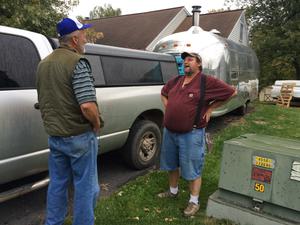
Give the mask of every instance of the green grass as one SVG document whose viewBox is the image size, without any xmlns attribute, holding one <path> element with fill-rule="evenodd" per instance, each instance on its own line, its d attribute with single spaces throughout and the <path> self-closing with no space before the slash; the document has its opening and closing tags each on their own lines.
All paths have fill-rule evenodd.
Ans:
<svg viewBox="0 0 300 225">
<path fill-rule="evenodd" d="M 214 143 L 213 152 L 207 155 L 205 166 L 203 173 L 203 183 L 200 198 L 201 205 L 199 213 L 193 218 L 184 218 L 182 212 L 189 198 L 187 181 L 181 180 L 179 186 L 181 191 L 177 199 L 160 199 L 156 197 L 158 192 L 168 189 L 167 173 L 158 171 L 153 171 L 142 177 L 140 177 L 124 186 L 117 192 L 110 197 L 99 201 L 95 212 L 96 218 L 95 225 L 115 225 L 120 224 L 124 225 L 139 224 L 148 225 L 172 224 L 176 225 L 189 224 L 202 224 L 211 225 L 232 224 L 228 221 L 224 220 L 216 220 L 205 217 L 205 211 L 208 198 L 217 188 L 219 176 L 222 146 L 224 141 L 246 133 L 250 133 L 263 134 L 300 140 L 300 108 L 283 108 L 273 105 L 264 105 L 259 103 L 255 103 L 255 108 L 253 112 L 233 122 L 223 130 L 214 135 L 213 139 Z"/>
</svg>

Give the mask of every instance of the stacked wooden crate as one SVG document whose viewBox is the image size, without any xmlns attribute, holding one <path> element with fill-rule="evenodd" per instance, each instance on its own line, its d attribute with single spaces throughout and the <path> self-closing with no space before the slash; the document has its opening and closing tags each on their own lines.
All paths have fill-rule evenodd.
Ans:
<svg viewBox="0 0 300 225">
<path fill-rule="evenodd" d="M 279 105 L 285 107 L 289 107 L 293 96 L 293 90 L 296 84 L 294 83 L 283 83 L 281 87 L 280 95 L 277 100 L 277 105 Z"/>
</svg>

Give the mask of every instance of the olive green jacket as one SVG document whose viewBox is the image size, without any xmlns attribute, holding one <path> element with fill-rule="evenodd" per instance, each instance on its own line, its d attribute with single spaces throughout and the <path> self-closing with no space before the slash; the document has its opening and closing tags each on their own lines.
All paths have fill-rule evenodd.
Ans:
<svg viewBox="0 0 300 225">
<path fill-rule="evenodd" d="M 73 90 L 72 81 L 73 72 L 78 61 L 85 58 L 68 48 L 63 47 L 54 50 L 52 53 L 39 63 L 37 70 L 37 84 L 38 100 L 43 121 L 46 132 L 51 136 L 61 136 L 65 137 L 77 135 L 91 130 L 93 130 L 88 120 L 83 115 L 81 111 L 80 106 L 77 101 Z"/>
</svg>

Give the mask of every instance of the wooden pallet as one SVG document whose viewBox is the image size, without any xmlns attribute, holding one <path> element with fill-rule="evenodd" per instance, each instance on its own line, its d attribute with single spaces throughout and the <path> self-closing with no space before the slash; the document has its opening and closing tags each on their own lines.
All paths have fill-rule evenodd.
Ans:
<svg viewBox="0 0 300 225">
<path fill-rule="evenodd" d="M 294 91 L 293 90 L 296 85 L 295 83 L 283 83 L 281 87 L 280 95 L 277 100 L 277 105 L 279 105 L 285 107 L 290 107 L 290 103 L 292 99 Z"/>
</svg>

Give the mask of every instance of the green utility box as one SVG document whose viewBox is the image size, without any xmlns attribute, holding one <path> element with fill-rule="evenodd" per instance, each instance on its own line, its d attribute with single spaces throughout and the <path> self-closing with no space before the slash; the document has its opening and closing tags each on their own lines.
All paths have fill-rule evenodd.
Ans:
<svg viewBox="0 0 300 225">
<path fill-rule="evenodd" d="M 266 225 L 285 224 L 300 224 L 300 141 L 293 140 L 264 135 L 250 134 L 246 134 L 224 142 L 221 168 L 219 184 L 219 189 L 209 198 L 207 210 L 207 215 L 219 218 L 229 219 L 241 224 L 262 224 Z"/>
</svg>

